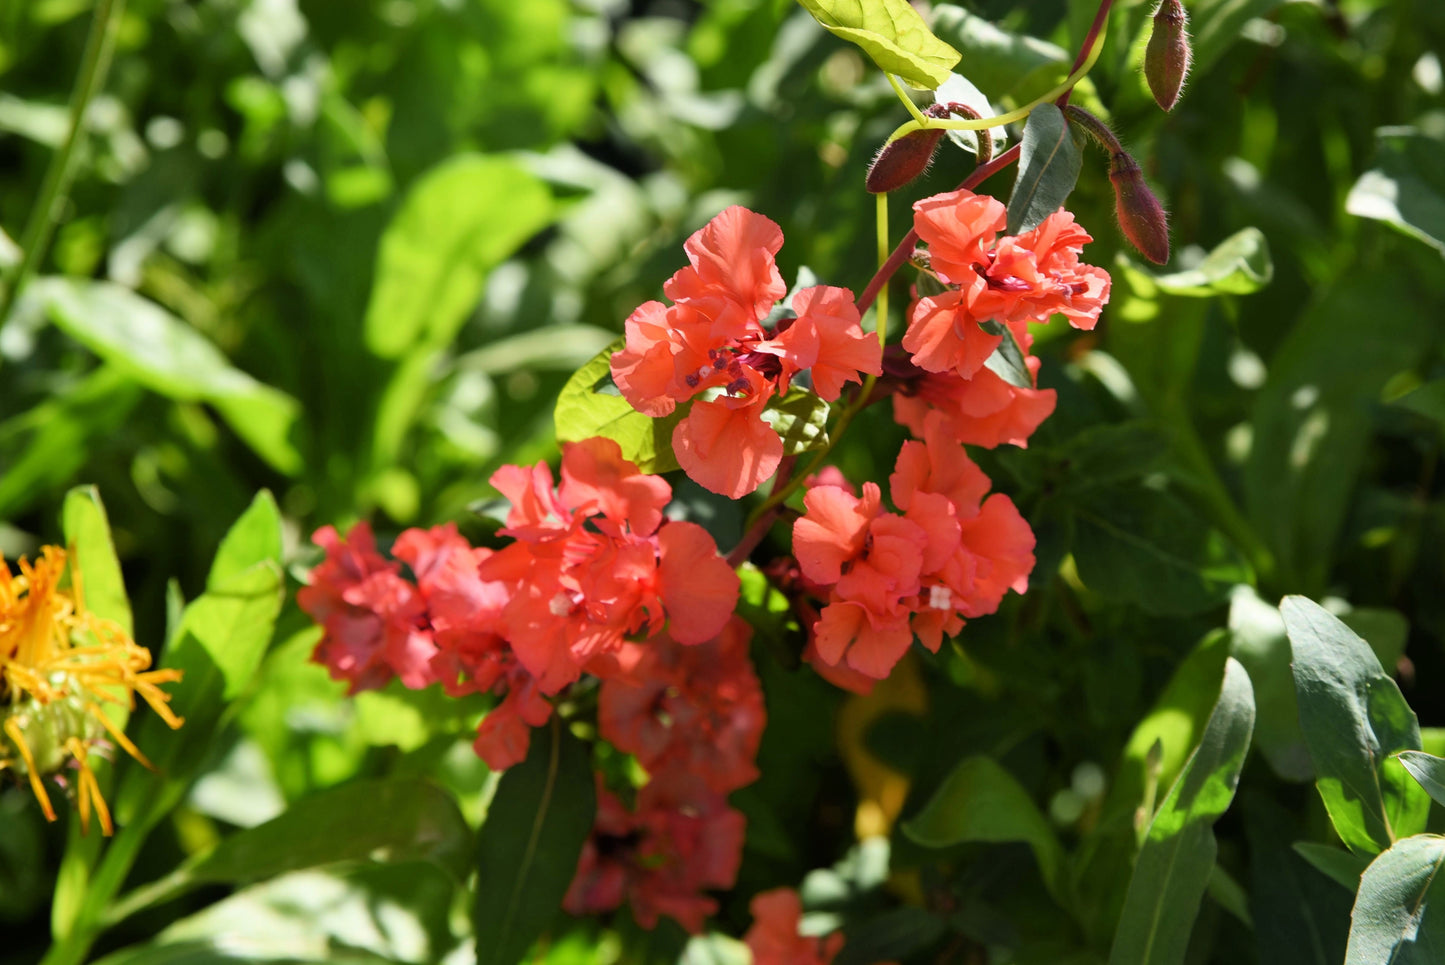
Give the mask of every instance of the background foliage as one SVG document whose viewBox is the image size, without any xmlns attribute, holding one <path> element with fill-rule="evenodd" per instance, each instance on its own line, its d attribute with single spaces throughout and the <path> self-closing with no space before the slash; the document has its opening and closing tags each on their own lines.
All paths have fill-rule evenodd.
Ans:
<svg viewBox="0 0 1445 965">
<path fill-rule="evenodd" d="M 454 519 L 478 539 L 493 468 L 556 455 L 551 408 L 559 390 L 677 266 L 684 237 L 727 203 L 745 203 L 783 226 L 782 271 L 860 290 L 874 267 L 873 201 L 861 188 L 871 154 L 904 116 L 882 75 L 790 1 L 450 0 L 132 0 L 120 22 L 110 80 L 89 111 L 76 177 L 51 251 L 0 332 L 0 546 L 9 558 L 55 540 L 68 487 L 94 483 L 105 503 L 143 644 L 176 648 L 215 672 L 166 760 L 174 811 L 118 778 L 118 816 L 156 815 L 125 890 L 150 888 L 99 939 L 112 962 L 269 959 L 433 962 L 466 941 L 471 840 L 495 783 L 469 749 L 479 705 L 396 689 L 350 699 L 307 659 L 316 635 L 290 600 L 276 613 L 279 566 L 291 587 L 317 557 L 306 538 L 317 525 L 372 518 L 382 533 Z M 920 653 L 869 701 L 850 701 L 795 664 L 800 634 L 753 583 L 760 632 L 755 654 L 770 708 L 757 783 L 733 797 L 750 821 L 743 872 L 716 925 L 740 935 L 753 891 L 798 882 L 812 911 L 847 928 L 846 960 L 1074 962 L 1181 960 L 1128 950 L 1129 923 L 1144 921 L 1190 962 L 1341 962 L 1357 878 L 1394 832 L 1442 830 L 1397 761 L 1383 785 L 1402 798 L 1348 817 L 1326 789 L 1316 723 L 1339 709 L 1298 683 L 1301 642 L 1271 605 L 1287 593 L 1322 601 L 1368 643 L 1359 674 L 1394 680 L 1419 719 L 1414 748 L 1443 753 L 1445 505 L 1437 472 L 1445 430 L 1445 188 L 1438 159 L 1445 144 L 1445 8 L 1432 0 L 1198 0 L 1194 75 L 1172 115 L 1157 112 L 1138 72 L 1148 5 L 1117 4 L 1104 55 L 1075 101 L 1110 117 L 1171 210 L 1175 262 L 1146 270 L 1116 236 L 1102 158 L 1089 152 L 1070 206 L 1097 238 L 1087 257 L 1114 273 L 1114 296 L 1096 333 L 1049 332 L 1041 375 L 1060 403 L 1028 448 L 978 456 L 1039 534 L 1032 590 L 934 656 Z M 10 262 L 64 121 L 89 17 L 81 0 L 7 0 L 0 10 L 0 262 Z M 1078 0 L 984 1 L 934 7 L 934 31 L 964 53 L 963 72 L 997 104 L 1016 107 L 1063 76 L 1096 5 Z M 77 898 L 64 827 L 48 827 L 25 792 L 0 790 L 0 962 L 36 962 Z M 676 960 L 684 935 L 557 918 L 538 957 L 549 962 Z M 886 476 L 902 431 L 869 410 L 842 451 L 851 478 Z M 890 204 L 898 226 L 915 198 L 952 187 L 972 165 L 956 151 Z M 1194 862 L 1198 922 L 1169 920 L 1193 905 L 1142 877 L 1169 860 Z M 679 485 L 725 549 L 737 541 L 741 512 Z M 1422 837 L 1390 860 L 1438 867 L 1439 839 Z M 214 936 L 240 929 L 267 939 L 246 951 L 217 951 Z M 386 793 L 398 802 L 378 828 L 357 815 Z M 247 625 L 258 640 L 211 645 L 208 632 Z M 1206 791 L 1242 773 L 1233 806 Z M 245 620 L 213 612 L 239 599 L 255 608 Z M 1151 825 L 1134 821 L 1142 802 L 1160 807 Z M 1007 198 L 1009 173 L 983 187 Z M 892 834 L 858 843 L 857 826 Z"/>
</svg>

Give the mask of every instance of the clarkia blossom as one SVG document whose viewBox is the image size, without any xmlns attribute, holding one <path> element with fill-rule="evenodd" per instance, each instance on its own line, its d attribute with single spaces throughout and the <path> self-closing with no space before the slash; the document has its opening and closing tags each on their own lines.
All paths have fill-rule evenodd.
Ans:
<svg viewBox="0 0 1445 965">
<path fill-rule="evenodd" d="M 817 660 L 877 679 L 885 678 L 916 636 L 935 652 L 944 636 L 959 633 L 966 619 L 995 612 L 1007 590 L 1024 593 L 1034 562 L 1034 536 L 1007 495 L 986 495 L 991 483 L 951 437 L 943 417 L 934 414 L 925 421 L 924 440 L 904 443 L 889 483 L 894 503 L 901 513 L 886 511 L 878 485 L 865 482 L 860 496 L 837 486 L 815 486 L 804 495 L 805 513 L 794 525 L 794 550 L 802 575 L 827 599 L 810 629 Z"/>
<path fill-rule="evenodd" d="M 749 906 L 755 922 L 743 938 L 752 955 L 753 965 L 829 965 L 841 949 L 845 940 L 841 931 L 816 937 L 799 934 L 802 915 L 802 904 L 798 893 L 790 888 L 777 888 L 755 895 Z"/>
<path fill-rule="evenodd" d="M 678 271 L 663 287 L 671 306 L 653 300 L 643 304 L 627 319 L 625 346 L 612 357 L 611 371 L 618 388 L 635 409 L 654 418 L 668 416 L 685 403 L 690 408 L 673 431 L 672 444 L 680 465 L 699 485 L 734 499 L 753 491 L 776 471 L 784 452 L 782 441 L 763 416 L 770 403 L 784 396 L 798 373 L 810 371 L 814 390 L 825 402 L 838 399 L 846 383 L 881 373 L 881 348 L 875 338 L 863 332 L 851 291 L 822 285 L 798 291 L 792 301 L 793 317 L 783 317 L 770 327 L 764 324 L 786 289 L 774 259 L 784 240 L 780 228 L 767 218 L 736 205 L 719 214 L 684 243 L 690 265 Z"/>
</svg>

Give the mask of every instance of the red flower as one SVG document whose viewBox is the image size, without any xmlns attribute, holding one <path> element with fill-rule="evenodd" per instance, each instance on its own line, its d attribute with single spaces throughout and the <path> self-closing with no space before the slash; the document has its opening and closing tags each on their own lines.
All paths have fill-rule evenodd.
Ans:
<svg viewBox="0 0 1445 965">
<path fill-rule="evenodd" d="M 754 965 L 829 965 L 844 944 L 844 937 L 839 931 L 823 937 L 811 937 L 798 934 L 802 911 L 801 899 L 792 888 L 780 888 L 756 894 L 749 906 L 755 922 L 743 938 L 751 952 Z"/>
<path fill-rule="evenodd" d="M 378 554 L 369 524 L 358 521 L 343 540 L 331 525 L 317 530 L 312 539 L 326 550 L 326 559 L 311 572 L 311 584 L 298 591 L 297 604 L 324 628 L 313 659 L 325 665 L 333 678 L 349 682 L 349 693 L 381 687 L 396 675 L 410 688 L 421 688 L 431 682 L 429 663 L 436 650 L 425 621 L 425 605 L 415 588 L 400 575 L 399 566 Z"/>
<path fill-rule="evenodd" d="M 626 675 L 604 681 L 600 694 L 598 720 L 600 735 L 621 750 L 632 753 L 652 775 L 680 773 L 700 779 L 711 791 L 726 793 L 749 784 L 759 776 L 754 762 L 766 718 L 762 691 L 747 654 L 752 627 L 736 615 L 716 640 L 697 646 L 681 647 L 663 635 L 641 648 L 641 658 Z"/>
<path fill-rule="evenodd" d="M 577 871 L 562 904 L 570 914 L 583 915 L 611 911 L 627 899 L 640 926 L 654 929 L 661 914 L 671 917 L 693 934 L 701 932 L 706 917 L 717 909 L 717 903 L 701 891 L 732 887 L 739 868 L 746 821 L 739 812 L 729 809 L 722 795 L 694 791 L 653 781 L 639 791 L 635 810 L 630 812 L 603 786 L 598 778 L 598 809 L 592 835 L 584 846 Z"/>
<path fill-rule="evenodd" d="M 680 465 L 700 485 L 734 499 L 753 491 L 775 472 L 783 454 L 782 442 L 762 416 L 770 402 L 785 394 L 797 373 L 811 369 L 815 391 L 827 401 L 838 398 L 846 381 L 861 382 L 863 373 L 881 374 L 881 346 L 862 331 L 850 291 L 822 286 L 800 291 L 793 298 L 797 317 L 783 320 L 770 332 L 761 323 L 785 289 L 773 259 L 782 244 L 782 232 L 767 218 L 737 206 L 725 210 L 684 243 L 691 265 L 676 273 L 663 288 L 675 305 L 647 301 L 627 319 L 625 347 L 611 358 L 612 375 L 623 395 L 637 411 L 655 417 L 670 415 L 680 403 L 693 402 L 671 439 Z"/>
<path fill-rule="evenodd" d="M 1057 393 L 1052 389 L 1025 388 L 1013 385 L 988 369 L 981 369 L 965 380 L 950 372 L 925 373 L 893 396 L 894 420 L 909 428 L 916 437 L 922 437 L 925 419 L 930 412 L 937 412 L 944 418 L 950 434 L 959 442 L 991 448 L 1004 444 L 1026 447 L 1029 437 L 1056 408 Z M 1035 378 L 1040 363 L 1036 357 L 1027 356 L 1026 363 Z"/>
</svg>

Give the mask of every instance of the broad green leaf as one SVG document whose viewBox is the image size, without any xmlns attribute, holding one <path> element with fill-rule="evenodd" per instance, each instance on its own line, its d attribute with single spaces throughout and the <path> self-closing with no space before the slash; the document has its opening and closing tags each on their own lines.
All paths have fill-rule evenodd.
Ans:
<svg viewBox="0 0 1445 965">
<path fill-rule="evenodd" d="M 1008 205 L 1008 233 L 1014 236 L 1033 229 L 1061 207 L 1076 184 L 1082 165 L 1082 153 L 1079 142 L 1058 107 L 1046 103 L 1035 107 L 1029 116 L 1023 133 L 1018 171 Z"/>
<path fill-rule="evenodd" d="M 497 340 L 457 358 L 455 364 L 458 369 L 483 372 L 489 375 L 507 375 L 521 370 L 534 371 L 574 371 L 612 344 L 615 337 L 613 332 L 591 325 L 552 325 L 531 330 Z"/>
<path fill-rule="evenodd" d="M 1254 742 L 1275 772 L 1287 780 L 1302 782 L 1313 779 L 1314 772 L 1299 721 L 1289 642 L 1278 608 L 1263 601 L 1252 587 L 1241 585 L 1233 590 L 1229 611 L 1230 653 L 1248 670 L 1255 692 L 1257 718 Z"/>
<path fill-rule="evenodd" d="M 920 813 L 903 825 L 904 832 L 911 840 L 928 847 L 946 847 L 965 842 L 1025 842 L 1032 848 L 1049 891 L 1058 896 L 1063 855 L 1059 842 L 1048 822 L 1027 792 L 1008 771 L 990 757 L 974 756 L 964 759 L 955 767 Z"/>
<path fill-rule="evenodd" d="M 1057 45 L 1032 37 L 1008 32 L 984 17 L 970 12 L 958 5 L 940 4 L 933 8 L 933 25 L 936 33 L 960 51 L 968 78 L 996 102 L 1024 103 L 1049 90 L 1068 74 L 1072 54 Z"/>
<path fill-rule="evenodd" d="M 98 491 L 93 485 L 71 489 L 66 495 L 62 512 L 62 524 L 67 550 L 72 553 L 71 566 L 72 585 L 83 597 L 83 605 L 87 611 L 117 624 L 128 634 L 133 632 L 132 612 L 115 551 L 108 519 Z"/>
<path fill-rule="evenodd" d="M 1357 891 L 1361 876 L 1370 863 L 1370 857 L 1329 845 L 1314 842 L 1301 841 L 1293 843 L 1293 850 L 1303 858 L 1313 867 L 1333 880 L 1353 894 Z"/>
<path fill-rule="evenodd" d="M 59 328 L 120 371 L 152 391 L 180 401 L 211 402 L 241 438 L 276 469 L 289 475 L 301 469 L 301 456 L 288 438 L 301 412 L 296 400 L 233 367 L 221 352 L 199 332 L 163 308 L 122 286 L 107 282 L 49 277 L 36 280 L 26 292 L 45 306 Z"/>
<path fill-rule="evenodd" d="M 207 589 L 214 589 L 259 562 L 271 561 L 279 568 L 282 564 L 282 523 L 279 510 L 270 492 L 263 490 L 256 494 L 252 502 L 227 532 L 217 550 L 207 577 Z"/>
<path fill-rule="evenodd" d="M 1153 273 L 1121 255 L 1120 260 L 1136 293 L 1142 297 L 1151 298 L 1160 293 L 1189 297 L 1209 298 L 1227 294 L 1236 295 L 1250 294 L 1269 284 L 1273 276 L 1273 264 L 1265 237 L 1257 228 L 1247 227 L 1221 242 L 1193 268 L 1164 274 Z"/>
<path fill-rule="evenodd" d="M 1019 387 L 1031 389 L 1035 387 L 1033 377 L 1027 366 L 1026 353 L 1009 327 L 995 320 L 989 320 L 981 323 L 980 327 L 990 335 L 1000 336 L 1001 340 L 998 346 L 985 362 L 985 367 L 1009 384 Z"/>
<path fill-rule="evenodd" d="M 940 104 L 960 103 L 972 108 L 981 117 L 991 117 L 1003 112 L 993 106 L 985 94 L 967 78 L 957 73 L 951 73 L 946 81 L 935 90 L 933 103 Z M 977 154 L 979 132 L 966 130 L 948 130 L 948 138 L 969 153 Z M 999 154 L 1008 141 L 1006 127 L 989 128 L 994 155 Z"/>
<path fill-rule="evenodd" d="M 611 438 L 619 443 L 624 457 L 638 465 L 643 473 L 662 473 L 678 468 L 671 441 L 673 430 L 684 414 L 682 406 L 666 418 L 654 419 L 636 411 L 617 391 L 610 374 L 610 357 L 623 346 L 622 340 L 618 339 L 599 353 L 568 380 L 557 399 L 554 415 L 557 442 L 578 441 L 596 436 Z"/>
<path fill-rule="evenodd" d="M 465 154 L 438 165 L 416 182 L 382 237 L 378 251 L 375 280 L 365 319 L 366 347 L 382 358 L 397 359 L 421 345 L 438 346 L 449 343 L 479 300 L 487 274 L 554 218 L 551 194 L 545 184 L 510 159 Z"/>
<path fill-rule="evenodd" d="M 882 70 L 897 75 L 914 87 L 933 90 L 947 79 L 951 68 L 960 61 L 959 52 L 933 35 L 918 12 L 905 0 L 799 0 L 800 4 L 832 33 L 861 47 Z"/>
<path fill-rule="evenodd" d="M 1428 418 L 1445 428 L 1445 379 L 1434 379 L 1393 401 L 1394 405 L 1401 406 Z"/>
<path fill-rule="evenodd" d="M 1445 759 L 1419 751 L 1407 750 L 1398 755 L 1399 761 L 1436 803 L 1445 806 Z"/>
<path fill-rule="evenodd" d="M 772 400 L 762 414 L 763 420 L 769 423 L 782 439 L 785 455 L 793 455 L 826 447 L 828 443 L 826 427 L 830 411 L 829 404 L 812 392 L 794 387 L 783 398 Z"/>
<path fill-rule="evenodd" d="M 1362 876 L 1353 912 L 1345 965 L 1436 965 L 1445 960 L 1445 873 L 1445 837 L 1421 834 L 1399 840 L 1371 863 Z"/>
<path fill-rule="evenodd" d="M 1280 606 L 1292 648 L 1294 677 L 1301 723 L 1316 775 L 1316 784 L 1337 833 L 1350 849 L 1368 855 L 1387 849 L 1394 840 L 1424 830 L 1430 798 L 1392 755 L 1401 750 L 1420 750 L 1421 742 L 1417 719 L 1393 679 L 1384 672 L 1369 645 L 1332 614 L 1302 596 L 1288 596 Z"/>
<path fill-rule="evenodd" d="M 1239 42 L 1241 29 L 1250 19 L 1267 17 L 1274 9 L 1282 4 L 1285 0 L 1199 0 L 1189 5 L 1192 39 L 1192 64 L 1190 68 L 1196 83 L 1226 50 Z"/>
<path fill-rule="evenodd" d="M 1406 234 L 1445 252 L 1445 171 L 1440 162 L 1445 140 L 1405 126 L 1377 128 L 1375 165 L 1356 181 L 1346 200 L 1346 210 L 1351 214 L 1386 222 Z"/>
<path fill-rule="evenodd" d="M 1292 965 L 1338 965 L 1343 960 L 1347 938 L 1349 910 L 1360 871 L 1368 863 L 1339 848 L 1330 849 L 1352 861 L 1362 860 L 1347 891 L 1315 869 L 1289 842 L 1300 832 L 1295 815 L 1270 793 L 1250 790 L 1241 793 L 1239 802 L 1249 854 L 1249 908 L 1255 924 L 1254 943 L 1260 963 L 1288 963 Z"/>
<path fill-rule="evenodd" d="M 1193 614 L 1224 603 L 1234 585 L 1254 581 L 1249 567 L 1235 547 L 1175 498 L 1157 490 L 1138 486 L 1091 491 L 1081 495 L 1074 505 L 1076 518 L 1074 554 L 1080 577 L 1089 588 L 1107 597 L 1132 602 L 1152 614 Z"/>
<path fill-rule="evenodd" d="M 1196 750 L 1150 824 L 1145 842 L 1136 862 L 1109 960 L 1110 965 L 1170 965 L 1183 962 L 1194 920 L 1214 867 L 1217 845 L 1212 827 L 1231 804 L 1249 746 L 1254 720 L 1253 694 L 1247 673 L 1236 661 L 1228 660 L 1219 697 Z"/>
<path fill-rule="evenodd" d="M 533 731 L 528 759 L 508 770 L 500 781 L 480 833 L 477 863 L 478 873 L 473 914 L 479 965 L 511 965 L 518 962 L 556 914 L 575 872 L 580 852 L 591 830 L 597 806 L 589 750 L 555 718 L 549 727 Z"/>
</svg>

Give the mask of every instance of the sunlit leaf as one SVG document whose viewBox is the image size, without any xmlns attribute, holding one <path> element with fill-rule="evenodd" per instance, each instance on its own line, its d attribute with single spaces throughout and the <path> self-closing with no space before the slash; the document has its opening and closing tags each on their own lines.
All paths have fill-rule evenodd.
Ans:
<svg viewBox="0 0 1445 965">
<path fill-rule="evenodd" d="M 1445 960 L 1445 873 L 1445 837 L 1424 834 L 1401 839 L 1375 859 L 1363 874 L 1351 919 L 1351 927 L 1345 965 L 1434 965 Z"/>
<path fill-rule="evenodd" d="M 934 36 L 917 11 L 905 0 L 799 0 L 800 4 L 832 33 L 859 46 L 885 71 L 895 74 L 915 87 L 932 90 L 942 84 L 960 58 L 959 52 Z"/>
<path fill-rule="evenodd" d="M 1253 293 L 1268 284 L 1273 278 L 1273 265 L 1265 236 L 1257 228 L 1247 227 L 1221 242 L 1193 268 L 1164 274 L 1154 274 L 1121 256 L 1127 275 L 1135 289 L 1141 296 L 1152 297 L 1158 291 L 1172 295 L 1207 298 L 1225 294 L 1241 295 Z"/>
<path fill-rule="evenodd" d="M 1408 235 L 1445 252 L 1445 173 L 1440 162 L 1445 142 L 1411 127 L 1384 127 L 1376 130 L 1376 155 L 1374 165 L 1355 182 L 1346 200 L 1346 210 L 1351 214 L 1386 222 Z"/>
<path fill-rule="evenodd" d="M 1409 750 L 1398 754 L 1399 761 L 1436 803 L 1445 806 L 1445 759 L 1419 751 Z"/>
<path fill-rule="evenodd" d="M 569 379 L 558 398 L 554 414 L 557 442 L 578 441 L 597 436 L 613 439 L 621 447 L 623 456 L 636 464 L 642 472 L 661 473 L 678 468 L 671 441 L 673 430 L 684 414 L 682 407 L 668 417 L 655 419 L 636 411 L 618 392 L 611 379 L 610 358 L 623 344 L 621 338 L 600 352 Z"/>
<path fill-rule="evenodd" d="M 782 439 L 785 455 L 793 455 L 825 447 L 828 442 L 826 426 L 830 410 L 829 404 L 814 393 L 794 387 L 783 398 L 772 400 L 762 414 L 762 418 L 769 423 Z"/>
<path fill-rule="evenodd" d="M 116 554 L 107 515 L 98 490 L 93 485 L 74 488 L 65 495 L 62 518 L 66 547 L 72 554 L 72 582 L 77 571 L 81 579 L 76 587 L 82 594 L 86 611 L 117 624 L 129 634 L 133 629 L 132 612 Z"/>
</svg>

